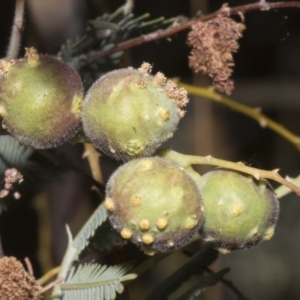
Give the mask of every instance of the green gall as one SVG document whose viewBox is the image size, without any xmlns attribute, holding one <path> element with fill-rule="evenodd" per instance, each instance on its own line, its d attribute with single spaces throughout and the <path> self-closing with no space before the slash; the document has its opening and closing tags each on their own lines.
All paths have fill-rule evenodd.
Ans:
<svg viewBox="0 0 300 300">
<path fill-rule="evenodd" d="M 105 206 L 108 210 L 109 218 L 113 228 L 119 232 L 123 238 L 129 239 L 140 247 L 147 254 L 152 255 L 157 252 L 169 252 L 177 249 L 187 244 L 199 229 L 203 220 L 203 210 L 201 196 L 197 185 L 191 177 L 180 167 L 164 159 L 156 157 L 135 159 L 123 165 L 112 176 L 107 183 Z"/>
<path fill-rule="evenodd" d="M 13 136 L 23 144 L 37 149 L 50 148 L 62 144 L 75 135 L 81 124 L 81 108 L 83 97 L 82 83 L 80 78 L 76 72 L 65 63 L 54 57 L 38 54 L 34 48 L 27 48 L 25 58 L 9 61 L 4 59 L 0 61 L 0 113 L 3 120 L 3 127 Z"/>
<path fill-rule="evenodd" d="M 273 236 L 275 227 L 279 213 L 279 203 L 271 187 L 265 179 L 256 180 L 251 176 L 234 171 L 223 169 L 217 169 L 203 175 L 200 182 L 199 187 L 203 197 L 203 202 L 205 213 L 204 223 L 200 231 L 204 240 L 211 242 L 218 248 L 221 253 L 228 253 L 233 250 L 250 248 L 265 240 L 269 240 Z"/>
<path fill-rule="evenodd" d="M 171 81 L 167 81 L 162 73 L 157 73 L 154 77 L 149 74 L 151 66 L 145 62 L 139 69 L 128 68 L 113 71 L 106 74 L 93 84 L 87 93 L 83 106 L 83 127 L 86 135 L 97 148 L 105 154 L 119 160 L 126 161 L 136 158 L 152 155 L 160 145 L 171 137 L 172 137 L 180 119 L 184 114 L 182 108 L 188 103 L 186 91 L 182 88 L 178 88 L 176 84 Z"/>
</svg>

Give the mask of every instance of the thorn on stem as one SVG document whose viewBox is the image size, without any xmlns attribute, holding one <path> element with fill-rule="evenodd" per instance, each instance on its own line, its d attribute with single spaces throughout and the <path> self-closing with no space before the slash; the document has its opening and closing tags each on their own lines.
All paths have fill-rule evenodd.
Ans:
<svg viewBox="0 0 300 300">
<path fill-rule="evenodd" d="M 28 257 L 27 257 L 23 260 L 25 261 L 28 272 L 28 274 L 34 277 L 34 275 L 32 265 Z"/>
<path fill-rule="evenodd" d="M 265 1 L 267 0 L 260 0 L 259 3 L 261 7 L 261 11 L 266 11 L 270 10 L 270 6 L 268 2 Z"/>
</svg>

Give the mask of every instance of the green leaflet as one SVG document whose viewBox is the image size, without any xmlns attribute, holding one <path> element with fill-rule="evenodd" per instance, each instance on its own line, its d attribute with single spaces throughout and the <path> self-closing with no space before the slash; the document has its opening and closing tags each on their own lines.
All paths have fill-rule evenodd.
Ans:
<svg viewBox="0 0 300 300">
<path fill-rule="evenodd" d="M 105 273 L 106 265 L 100 269 L 99 265 L 95 264 L 93 268 L 90 264 L 85 267 L 80 267 L 76 272 L 73 266 L 71 270 L 72 264 L 78 257 L 82 250 L 86 248 L 89 242 L 89 240 L 94 234 L 97 228 L 101 226 L 107 217 L 106 209 L 101 204 L 95 211 L 77 235 L 73 241 L 70 231 L 67 227 L 69 238 L 69 244 L 62 263 L 58 276 L 64 278 L 68 278 L 66 282 L 71 282 L 76 284 L 77 286 L 61 284 L 55 287 L 53 291 L 52 297 L 56 299 L 61 296 L 62 290 L 68 290 L 64 299 L 86 299 L 84 298 L 79 298 L 83 295 L 92 295 L 93 289 L 91 288 L 96 288 L 98 295 L 105 297 L 105 295 L 114 295 L 115 291 L 121 291 L 118 280 L 123 281 L 128 277 L 122 277 L 127 270 L 122 267 L 117 266 L 108 268 Z M 98 298 L 101 299 L 115 299 L 113 298 Z M 129 279 L 133 279 L 133 277 L 129 275 Z M 107 276 L 112 276 L 109 280 Z M 89 300 L 94 298 L 85 298 Z"/>
<path fill-rule="evenodd" d="M 138 276 L 135 274 L 126 274 L 130 267 L 122 266 L 113 266 L 109 267 L 96 264 L 84 264 L 77 267 L 72 267 L 72 268 L 65 282 L 59 286 L 63 293 L 63 300 L 89 299 L 90 300 L 108 300 L 116 298 L 117 293 L 122 293 L 124 288 L 121 282 L 134 279 Z"/>
<path fill-rule="evenodd" d="M 83 257 L 87 254 L 93 252 L 99 252 L 108 251 L 112 250 L 115 246 L 119 246 L 123 245 L 128 242 L 126 241 L 122 238 L 118 232 L 113 229 L 112 228 L 110 223 L 107 219 L 102 225 L 97 228 L 93 236 L 92 235 L 88 242 L 89 243 L 84 250 L 80 255 L 82 257 L 83 255 Z"/>
<path fill-rule="evenodd" d="M 9 135 L 1 135 L 0 138 L 0 174 L 3 175 L 6 169 L 14 167 L 21 169 L 35 169 L 35 164 L 27 159 L 33 154 L 33 149 L 28 147 L 23 146 L 16 140 Z"/>
<path fill-rule="evenodd" d="M 76 237 L 72 243 L 74 248 L 76 248 L 77 254 L 79 255 L 82 250 L 88 245 L 88 239 L 93 236 L 96 230 L 107 218 L 107 214 L 106 210 L 103 205 L 100 205 L 95 211 L 79 232 Z"/>
</svg>

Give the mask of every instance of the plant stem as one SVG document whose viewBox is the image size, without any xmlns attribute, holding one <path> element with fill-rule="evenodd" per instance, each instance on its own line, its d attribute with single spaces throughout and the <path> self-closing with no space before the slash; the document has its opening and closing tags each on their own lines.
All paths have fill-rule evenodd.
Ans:
<svg viewBox="0 0 300 300">
<path fill-rule="evenodd" d="M 96 180 L 82 169 L 78 168 L 78 167 L 73 165 L 66 161 L 59 158 L 54 155 L 49 151 L 45 150 L 36 150 L 37 152 L 46 158 L 50 161 L 54 163 L 55 165 L 59 165 L 67 168 L 68 169 L 72 170 L 77 173 L 83 175 L 87 178 L 99 189 L 101 193 L 104 193 L 104 187 L 101 183 Z"/>
<path fill-rule="evenodd" d="M 25 0 L 16 0 L 16 4 L 12 29 L 8 48 L 6 54 L 6 58 L 9 59 L 13 59 L 17 58 L 19 51 L 22 32 L 23 28 L 24 10 L 24 6 Z"/>
<path fill-rule="evenodd" d="M 103 57 L 108 56 L 114 53 L 135 47 L 143 44 L 161 39 L 167 38 L 177 33 L 188 29 L 196 22 L 200 20 L 204 22 L 215 18 L 220 15 L 224 15 L 228 16 L 240 14 L 243 14 L 250 11 L 257 10 L 267 11 L 267 10 L 279 8 L 294 7 L 300 8 L 300 1 L 278 2 L 271 2 L 259 1 L 259 2 L 250 4 L 233 7 L 232 8 L 224 6 L 220 9 L 210 14 L 205 15 L 195 19 L 182 23 L 178 23 L 174 22 L 171 26 L 164 30 L 158 30 L 145 35 L 140 36 L 126 41 L 118 44 L 114 47 L 110 49 L 97 52 L 93 52 L 92 54 L 88 55 L 86 60 L 82 62 L 82 66 L 89 64 L 98 60 Z"/>
<path fill-rule="evenodd" d="M 160 155 L 176 163 L 185 168 L 195 164 L 201 164 L 212 165 L 229 169 L 234 170 L 252 175 L 257 181 L 263 178 L 270 179 L 278 182 L 287 187 L 293 191 L 298 195 L 300 195 L 300 188 L 291 182 L 285 179 L 278 174 L 279 169 L 275 169 L 270 171 L 266 170 L 263 170 L 251 167 L 245 165 L 241 162 L 237 162 L 237 163 L 219 159 L 215 158 L 210 155 L 206 156 L 198 156 L 186 155 L 170 150 L 163 150 L 165 151 L 160 151 Z"/>
<path fill-rule="evenodd" d="M 217 102 L 226 106 L 233 110 L 243 114 L 257 121 L 263 128 L 267 127 L 280 135 L 291 143 L 300 151 L 300 137 L 296 135 L 280 124 L 276 122 L 269 118 L 260 111 L 260 108 L 252 108 L 246 105 L 238 103 L 229 98 L 222 95 L 216 92 L 211 88 L 206 88 L 198 87 L 179 82 L 178 85 L 186 89 L 188 93 L 193 95 L 205 97 L 207 99 Z"/>
<path fill-rule="evenodd" d="M 45 284 L 49 279 L 56 275 L 57 275 L 60 269 L 60 266 L 57 267 L 50 270 L 39 279 L 38 280 L 41 285 Z"/>
<path fill-rule="evenodd" d="M 84 149 L 83 158 L 87 158 L 87 159 L 89 163 L 92 174 L 92 177 L 101 184 L 103 185 L 104 183 L 102 174 L 100 166 L 99 158 L 100 154 L 95 148 L 92 144 L 88 143 L 84 143 Z"/>
<path fill-rule="evenodd" d="M 232 281 L 222 278 L 218 279 L 225 285 L 232 290 L 233 294 L 234 292 L 236 296 L 237 296 L 239 300 L 249 300 L 249 298 L 245 297 L 242 293 L 232 282 Z M 214 270 L 213 272 L 209 267 L 203 267 L 207 273 L 208 272 L 210 274 L 215 274 Z"/>
<path fill-rule="evenodd" d="M 275 188 L 275 192 L 278 198 L 281 198 L 287 195 L 292 191 L 285 186 L 286 185 L 283 185 L 279 186 L 276 190 Z M 299 175 L 295 178 L 285 178 L 289 181 L 298 186 L 300 186 L 300 175 Z"/>
<path fill-rule="evenodd" d="M 65 280 L 67 276 L 67 274 L 72 264 L 78 256 L 78 254 L 77 250 L 74 245 L 72 235 L 68 226 L 66 225 L 67 232 L 68 236 L 68 246 L 62 262 L 59 271 L 58 277 L 57 279 L 61 278 Z M 62 293 L 60 288 L 59 285 L 55 285 L 53 290 L 51 298 L 55 299 L 60 297 Z"/>
</svg>

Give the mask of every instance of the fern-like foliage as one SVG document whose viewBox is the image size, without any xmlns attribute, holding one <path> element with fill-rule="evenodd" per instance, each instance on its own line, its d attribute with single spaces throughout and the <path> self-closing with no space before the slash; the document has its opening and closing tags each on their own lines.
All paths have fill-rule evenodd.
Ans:
<svg viewBox="0 0 300 300">
<path fill-rule="evenodd" d="M 221 278 L 227 273 L 229 272 L 229 268 L 227 268 L 208 276 L 202 278 L 191 288 L 179 297 L 177 300 L 192 300 L 196 297 L 200 295 L 203 291 L 205 291 L 207 287 L 212 286 L 218 283 Z"/>
<path fill-rule="evenodd" d="M 3 175 L 6 169 L 14 167 L 26 170 L 33 169 L 35 168 L 35 164 L 27 159 L 33 154 L 33 149 L 20 145 L 20 143 L 9 135 L 2 135 L 0 138 L 0 174 Z"/>
<path fill-rule="evenodd" d="M 72 268 L 65 282 L 59 286 L 63 293 L 63 300 L 80 300 L 84 299 L 95 300 L 112 300 L 116 298 L 117 293 L 121 293 L 124 289 L 122 282 L 128 280 L 135 279 L 137 274 L 126 274 L 130 267 L 122 266 L 115 266 L 109 267 L 96 264 L 84 264 L 77 267 L 72 267 Z"/>
<path fill-rule="evenodd" d="M 111 14 L 104 14 L 89 22 L 85 32 L 82 36 L 77 37 L 75 41 L 68 40 L 63 46 L 59 55 L 62 59 L 78 71 L 86 87 L 88 87 L 101 75 L 106 72 L 114 69 L 120 67 L 122 52 L 115 53 L 96 61 L 96 63 L 88 64 L 87 59 L 93 53 L 112 48 L 117 44 L 128 39 L 159 29 L 166 28 L 175 22 L 182 22 L 188 19 L 183 16 L 167 19 L 163 17 L 151 20 L 149 20 L 150 16 L 148 13 L 136 18 L 132 13 L 125 12 L 124 8 L 121 7 Z"/>
<path fill-rule="evenodd" d="M 88 245 L 89 241 L 89 240 L 94 234 L 96 230 L 107 218 L 107 213 L 105 207 L 101 204 L 95 211 L 77 235 L 73 242 L 72 243 L 73 247 L 75 248 L 78 254 Z"/>
<path fill-rule="evenodd" d="M 89 239 L 94 235 L 96 229 L 101 226 L 103 222 L 107 219 L 107 214 L 106 210 L 102 204 L 95 210 L 95 211 L 79 232 L 73 241 L 72 236 L 67 226 L 67 231 L 69 238 L 69 244 L 66 252 L 64 256 L 62 264 L 58 276 L 63 278 L 67 278 L 68 274 L 70 273 L 71 267 L 73 263 L 79 256 L 83 249 L 85 249 L 89 243 Z M 60 297 L 61 293 L 61 286 L 57 285 L 53 290 L 52 297 L 55 298 Z M 67 294 L 70 295 L 71 292 Z"/>
<path fill-rule="evenodd" d="M 95 252 L 111 251 L 114 247 L 121 247 L 128 243 L 124 240 L 117 231 L 113 229 L 109 221 L 107 219 L 102 225 L 97 228 L 93 236 L 89 239 L 88 244 L 88 245 L 84 250 L 82 254 L 84 255 L 88 253 Z"/>
</svg>

